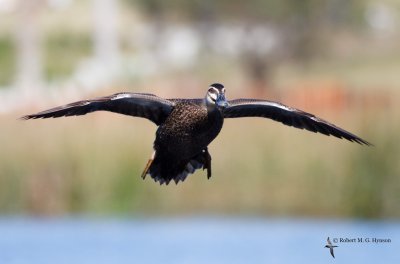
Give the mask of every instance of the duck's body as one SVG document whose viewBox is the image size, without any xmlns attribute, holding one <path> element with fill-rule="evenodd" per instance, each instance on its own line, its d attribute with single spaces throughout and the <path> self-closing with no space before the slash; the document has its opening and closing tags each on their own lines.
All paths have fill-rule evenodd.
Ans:
<svg viewBox="0 0 400 264">
<path fill-rule="evenodd" d="M 146 118 L 155 123 L 158 127 L 154 144 L 154 152 L 142 175 L 143 179 L 148 173 L 156 182 L 168 184 L 172 179 L 177 183 L 184 180 L 188 175 L 201 168 L 207 169 L 207 177 L 211 177 L 211 157 L 208 151 L 207 147 L 217 136 L 221 130 L 225 118 L 252 117 L 263 117 L 272 119 L 294 127 L 346 139 L 361 144 L 370 145 L 369 143 L 353 134 L 342 129 L 309 113 L 271 101 L 251 99 L 238 99 L 229 101 L 225 100 L 225 89 L 223 85 L 217 83 L 210 86 L 204 99 L 164 99 L 151 94 L 129 93 L 121 93 L 89 100 L 80 101 L 51 109 L 35 114 L 24 116 L 23 119 L 31 119 L 81 115 L 102 110 L 133 116 Z"/>
<path fill-rule="evenodd" d="M 177 182 L 180 180 L 184 180 L 189 173 L 193 173 L 196 169 L 201 168 L 209 170 L 212 168 L 206 163 L 211 161 L 206 147 L 216 138 L 222 128 L 224 118 L 219 110 L 215 109 L 208 111 L 206 107 L 203 107 L 204 102 L 188 102 L 178 102 L 164 123 L 160 125 L 156 133 L 156 138 L 154 144 L 154 160 L 149 168 L 150 175 L 161 183 L 168 182 L 173 178 Z M 208 171 L 210 177 L 211 171 Z"/>
</svg>

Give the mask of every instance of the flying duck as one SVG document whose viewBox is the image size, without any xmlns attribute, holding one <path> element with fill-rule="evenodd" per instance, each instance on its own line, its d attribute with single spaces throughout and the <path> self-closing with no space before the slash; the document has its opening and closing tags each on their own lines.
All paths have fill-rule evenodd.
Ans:
<svg viewBox="0 0 400 264">
<path fill-rule="evenodd" d="M 244 99 L 226 100 L 224 85 L 216 83 L 210 85 L 204 98 L 198 99 L 164 99 L 152 94 L 142 93 L 132 93 L 124 92 L 98 98 L 79 101 L 40 112 L 24 116 L 20 119 L 59 118 L 57 117 L 83 115 L 97 111 L 108 111 L 131 116 L 146 118 L 158 126 L 154 143 L 154 151 L 142 174 L 143 180 L 148 173 L 156 182 L 168 184 L 172 179 L 176 184 L 180 181 L 184 181 L 188 175 L 201 168 L 207 170 L 207 177 L 211 178 L 211 157 L 207 147 L 217 136 L 222 128 L 225 118 L 254 117 L 260 117 L 269 118 L 287 125 L 344 139 L 364 145 L 370 145 L 370 143 L 351 133 L 309 113 L 273 101 L 253 99 Z"/>
</svg>

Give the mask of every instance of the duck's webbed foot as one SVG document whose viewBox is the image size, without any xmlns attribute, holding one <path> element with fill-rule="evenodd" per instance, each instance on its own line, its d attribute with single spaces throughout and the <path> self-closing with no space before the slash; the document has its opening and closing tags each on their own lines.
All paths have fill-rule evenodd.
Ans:
<svg viewBox="0 0 400 264">
<path fill-rule="evenodd" d="M 211 156 L 208 151 L 208 148 L 206 148 L 202 151 L 204 160 L 203 169 L 207 169 L 207 177 L 209 180 L 212 174 L 211 165 L 211 160 L 212 160 Z"/>
</svg>

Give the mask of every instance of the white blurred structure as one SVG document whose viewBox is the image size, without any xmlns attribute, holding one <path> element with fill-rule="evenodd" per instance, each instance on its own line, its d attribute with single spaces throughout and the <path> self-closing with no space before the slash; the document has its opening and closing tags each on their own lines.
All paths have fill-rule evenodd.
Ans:
<svg viewBox="0 0 400 264">
<path fill-rule="evenodd" d="M 113 0 L 92 0 L 93 10 L 93 32 L 94 54 L 96 60 L 104 65 L 114 65 L 118 62 L 119 52 L 118 29 L 118 21 L 117 1 Z"/>
<path fill-rule="evenodd" d="M 369 3 L 368 7 L 366 11 L 366 18 L 367 22 L 372 29 L 378 34 L 386 34 L 397 33 L 398 29 L 399 29 L 400 23 L 398 15 L 394 9 L 394 8 L 386 4 L 381 2 L 376 1 Z"/>
<path fill-rule="evenodd" d="M 15 40 L 16 45 L 17 65 L 15 83 L 9 88 L 0 89 L 0 95 L 2 99 L 2 104 L 0 104 L 0 112 L 10 111 L 25 105 L 27 100 L 45 100 L 56 93 L 58 98 L 72 96 L 76 93 L 82 93 L 82 90 L 90 91 L 102 85 L 110 83 L 120 70 L 121 65 L 120 61 L 118 29 L 118 9 L 117 0 L 92 0 L 91 3 L 93 13 L 87 15 L 92 16 L 92 36 L 94 45 L 92 57 L 88 58 L 79 64 L 69 79 L 61 83 L 53 84 L 49 84 L 44 81 L 42 45 L 42 34 L 40 24 L 40 15 L 44 8 L 48 6 L 57 9 L 62 9 L 72 4 L 73 0 L 0 0 L 0 12 L 16 12 L 16 17 Z M 57 89 L 43 89 L 53 85 L 57 85 Z"/>
<path fill-rule="evenodd" d="M 24 0 L 18 0 L 16 7 L 16 16 L 17 18 L 15 31 L 17 61 L 16 82 L 16 86 L 20 93 L 28 94 L 33 93 L 29 90 L 36 89 L 34 90 L 41 89 L 43 76 L 43 67 L 41 51 L 41 34 L 39 24 L 39 20 L 40 12 L 44 4 L 44 0 L 32 0 L 28 1 Z"/>
<path fill-rule="evenodd" d="M 15 0 L 0 0 L 0 12 L 12 12 L 10 11 L 14 10 L 15 6 L 17 1 Z"/>
</svg>

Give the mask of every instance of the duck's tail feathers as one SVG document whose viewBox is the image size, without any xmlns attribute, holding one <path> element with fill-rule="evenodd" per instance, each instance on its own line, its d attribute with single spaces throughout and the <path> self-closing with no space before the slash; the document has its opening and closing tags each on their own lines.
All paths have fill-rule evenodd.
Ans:
<svg viewBox="0 0 400 264">
<path fill-rule="evenodd" d="M 194 173 L 198 169 L 207 169 L 207 177 L 210 178 L 211 176 L 211 157 L 206 149 L 202 151 L 202 152 L 191 159 L 187 161 L 182 161 L 178 164 L 174 164 L 162 162 L 163 159 L 158 159 L 155 151 L 152 156 L 149 160 L 142 174 L 143 180 L 148 173 L 155 181 L 160 183 L 160 185 L 164 184 L 168 185 L 172 179 L 177 185 L 181 181 L 183 182 L 187 177 L 189 175 Z"/>
</svg>

